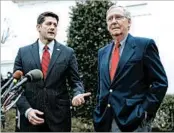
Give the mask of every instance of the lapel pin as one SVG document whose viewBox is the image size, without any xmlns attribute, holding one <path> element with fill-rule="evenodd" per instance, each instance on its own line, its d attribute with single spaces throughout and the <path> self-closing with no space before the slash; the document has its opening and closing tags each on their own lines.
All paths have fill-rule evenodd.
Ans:
<svg viewBox="0 0 174 133">
<path fill-rule="evenodd" d="M 60 49 L 56 49 L 59 51 L 60 51 Z"/>
</svg>

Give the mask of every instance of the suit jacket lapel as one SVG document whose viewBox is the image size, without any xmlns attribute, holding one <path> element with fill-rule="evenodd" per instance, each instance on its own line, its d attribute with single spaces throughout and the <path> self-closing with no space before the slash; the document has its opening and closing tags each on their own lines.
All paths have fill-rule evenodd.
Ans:
<svg viewBox="0 0 174 133">
<path fill-rule="evenodd" d="M 108 45 L 103 52 L 103 53 L 101 57 L 101 61 L 102 65 L 106 64 L 105 65 L 103 68 L 104 70 L 100 71 L 104 74 L 103 75 L 106 79 L 107 83 L 111 84 L 109 83 L 111 83 L 110 76 L 109 68 L 110 62 L 110 57 L 112 49 L 112 46 L 113 42 L 112 42 L 109 44 Z"/>
<path fill-rule="evenodd" d="M 115 74 L 114 80 L 119 76 L 124 67 L 124 66 L 134 53 L 135 51 L 135 49 L 134 49 L 136 45 L 135 44 L 133 37 L 129 34 L 128 35 L 127 40 L 126 40 L 124 49 L 123 50 L 121 57 L 118 64 L 117 70 Z"/>
<path fill-rule="evenodd" d="M 37 41 L 31 46 L 30 50 L 32 54 L 33 58 L 33 59 L 35 62 L 37 66 L 37 68 L 41 70 L 40 58 L 39 51 L 38 41 Z"/>
<path fill-rule="evenodd" d="M 56 40 L 55 42 L 52 55 L 51 58 L 51 59 L 48 69 L 46 78 L 47 80 L 47 76 L 48 77 L 53 66 L 56 61 L 56 60 L 60 54 L 62 49 L 61 50 L 61 46 Z"/>
</svg>

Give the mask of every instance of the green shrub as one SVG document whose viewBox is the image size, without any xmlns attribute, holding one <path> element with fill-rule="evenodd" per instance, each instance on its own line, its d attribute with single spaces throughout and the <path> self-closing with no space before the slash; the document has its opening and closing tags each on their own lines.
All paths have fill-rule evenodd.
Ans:
<svg viewBox="0 0 174 133">
<path fill-rule="evenodd" d="M 15 124 L 16 126 L 15 119 L 16 113 L 15 109 L 12 109 L 8 111 L 5 115 L 6 125 L 5 123 L 5 128 L 2 128 L 2 124 L 1 127 L 1 131 L 4 132 L 14 132 L 15 130 Z"/>
<path fill-rule="evenodd" d="M 73 117 L 72 120 L 72 132 L 94 132 L 94 129 L 92 119 L 88 119 L 80 117 L 77 118 Z"/>
<path fill-rule="evenodd" d="M 174 95 L 166 95 L 157 113 L 152 126 L 158 128 L 162 131 L 174 131 Z"/>
<path fill-rule="evenodd" d="M 80 75 L 83 75 L 82 79 L 85 87 L 85 91 L 88 92 L 88 91 L 92 93 L 92 96 L 87 99 L 87 103 L 83 106 L 75 109 L 76 110 L 73 114 L 77 116 L 81 116 L 89 118 L 91 119 L 94 108 L 96 96 L 97 86 L 97 54 L 98 50 L 109 42 L 110 42 L 111 38 L 110 34 L 108 32 L 106 22 L 106 14 L 107 10 L 112 3 L 109 1 L 99 1 L 87 0 L 85 1 L 77 1 L 75 6 L 71 8 L 70 19 L 71 17 L 70 25 L 68 31 L 68 46 L 72 47 L 75 51 L 78 63 Z"/>
</svg>

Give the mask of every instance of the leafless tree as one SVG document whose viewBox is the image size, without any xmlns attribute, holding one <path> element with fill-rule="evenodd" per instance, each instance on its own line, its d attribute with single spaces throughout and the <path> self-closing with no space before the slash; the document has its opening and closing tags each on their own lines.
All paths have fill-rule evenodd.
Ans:
<svg viewBox="0 0 174 133">
<path fill-rule="evenodd" d="M 6 19 L 5 17 L 2 21 L 2 24 L 1 29 L 2 27 L 1 32 L 1 44 L 5 44 L 8 39 L 16 37 L 16 36 L 13 31 L 10 23 L 10 19 L 6 17 Z"/>
</svg>

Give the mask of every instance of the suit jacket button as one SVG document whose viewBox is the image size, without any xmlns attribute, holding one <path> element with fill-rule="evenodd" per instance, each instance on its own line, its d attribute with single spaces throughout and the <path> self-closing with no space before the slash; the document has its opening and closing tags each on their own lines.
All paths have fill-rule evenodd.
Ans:
<svg viewBox="0 0 174 133">
<path fill-rule="evenodd" d="M 109 105 L 108 103 L 107 107 L 111 107 L 110 103 Z"/>
</svg>

